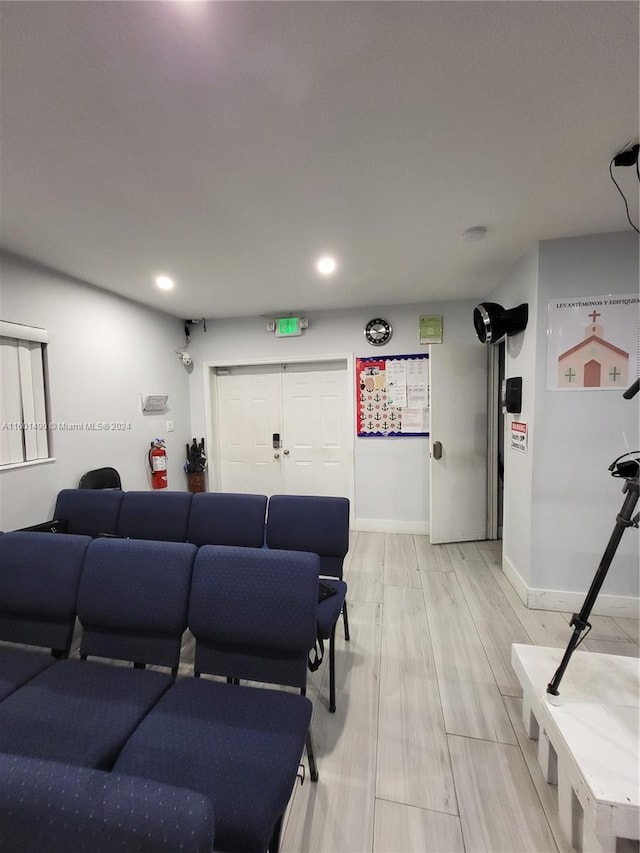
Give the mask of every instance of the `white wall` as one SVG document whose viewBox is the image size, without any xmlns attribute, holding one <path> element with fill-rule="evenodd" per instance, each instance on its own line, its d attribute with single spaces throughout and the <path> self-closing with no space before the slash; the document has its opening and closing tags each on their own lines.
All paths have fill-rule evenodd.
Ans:
<svg viewBox="0 0 640 853">
<path fill-rule="evenodd" d="M 532 587 L 583 591 L 588 588 L 610 536 L 623 500 L 621 480 L 612 478 L 607 470 L 610 463 L 623 452 L 639 449 L 639 398 L 625 402 L 621 392 L 585 391 L 572 393 L 546 390 L 546 326 L 548 301 L 563 296 L 574 297 L 638 292 L 638 239 L 632 232 L 626 232 L 562 240 L 547 241 L 540 243 L 537 352 L 536 441 L 532 514 Z M 638 532 L 631 529 L 625 533 L 602 590 L 603 595 L 639 596 Z"/>
<path fill-rule="evenodd" d="M 638 242 L 634 234 L 625 232 L 542 242 L 515 269 L 509 278 L 488 297 L 510 308 L 522 301 L 529 302 L 529 323 L 525 332 L 508 340 L 506 376 L 523 376 L 523 413 L 505 418 L 505 467 L 503 568 L 529 606 L 566 610 L 579 609 L 613 529 L 622 502 L 621 481 L 611 478 L 606 468 L 618 454 L 639 448 L 638 397 L 630 403 L 614 392 L 586 391 L 573 393 L 546 390 L 547 324 L 548 301 L 561 296 L 574 297 L 611 293 L 633 293 L 638 291 Z M 631 530 L 624 535 L 595 609 L 600 613 L 637 612 L 638 582 L 638 534 Z M 513 419 L 529 424 L 529 453 L 525 456 L 509 449 L 509 427 Z"/>
<path fill-rule="evenodd" d="M 200 325 L 194 328 L 190 349 L 196 363 L 191 379 L 192 432 L 199 437 L 205 435 L 205 396 L 209 391 L 204 378 L 203 363 L 236 360 L 240 363 L 280 357 L 290 359 L 350 353 L 357 357 L 425 352 L 419 343 L 419 318 L 421 314 L 444 314 L 444 346 L 455 347 L 457 340 L 475 340 L 472 321 L 474 302 L 460 301 L 403 306 L 374 307 L 347 311 L 313 312 L 307 315 L 310 325 L 300 338 L 281 339 L 266 331 L 266 320 L 258 318 L 217 321 L 208 321 L 206 334 Z M 354 457 L 355 473 L 354 516 L 356 526 L 365 528 L 427 532 L 429 517 L 429 439 L 416 437 L 396 438 L 356 438 Z M 366 321 L 377 316 L 386 317 L 393 327 L 393 337 L 388 345 L 378 348 L 367 345 L 363 332 Z M 484 349 L 479 346 L 479 357 L 485 357 Z"/>
<path fill-rule="evenodd" d="M 0 471 L 0 531 L 13 529 L 50 518 L 59 489 L 76 486 L 85 470 L 110 465 L 119 470 L 125 489 L 148 489 L 146 454 L 153 437 L 166 437 L 168 446 L 169 488 L 184 490 L 187 486 L 183 469 L 186 442 L 190 439 L 188 387 L 185 371 L 174 352 L 183 342 L 182 322 L 9 255 L 0 255 L 0 319 L 45 328 L 49 331 L 48 358 L 50 421 L 78 423 L 99 422 L 132 424 L 129 431 L 56 431 L 51 434 L 51 452 L 56 461 Z M 140 394 L 146 392 L 169 393 L 169 411 L 165 414 L 150 416 L 141 413 Z M 175 421 L 175 433 L 166 434 L 166 419 Z"/>
</svg>

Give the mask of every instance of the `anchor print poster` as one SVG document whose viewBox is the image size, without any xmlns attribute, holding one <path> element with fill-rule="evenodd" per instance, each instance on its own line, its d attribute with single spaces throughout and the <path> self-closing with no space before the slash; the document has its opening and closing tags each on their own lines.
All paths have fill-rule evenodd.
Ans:
<svg viewBox="0 0 640 853">
<path fill-rule="evenodd" d="M 625 390 L 638 375 L 639 362 L 639 321 L 640 299 L 639 294 L 608 295 L 590 297 L 557 299 L 548 303 L 548 334 L 547 389 L 552 390 Z"/>
<path fill-rule="evenodd" d="M 381 357 L 356 358 L 356 389 L 357 435 L 361 437 L 414 436 L 424 436 L 429 434 L 428 354 Z"/>
</svg>

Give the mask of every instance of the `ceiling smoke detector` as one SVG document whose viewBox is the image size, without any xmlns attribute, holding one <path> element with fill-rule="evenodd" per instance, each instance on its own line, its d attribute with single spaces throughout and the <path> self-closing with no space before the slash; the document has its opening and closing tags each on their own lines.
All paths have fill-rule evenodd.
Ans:
<svg viewBox="0 0 640 853">
<path fill-rule="evenodd" d="M 462 237 L 463 240 L 468 243 L 477 242 L 485 239 L 487 232 L 487 228 L 483 226 L 475 226 L 467 229 L 463 232 Z"/>
</svg>

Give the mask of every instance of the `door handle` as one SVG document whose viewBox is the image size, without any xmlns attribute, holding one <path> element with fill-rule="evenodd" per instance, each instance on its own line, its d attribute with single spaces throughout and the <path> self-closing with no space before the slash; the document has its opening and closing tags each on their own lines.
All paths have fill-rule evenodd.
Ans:
<svg viewBox="0 0 640 853">
<path fill-rule="evenodd" d="M 433 458 L 437 460 L 442 458 L 442 442 L 438 441 L 433 442 L 432 452 Z"/>
<path fill-rule="evenodd" d="M 290 451 L 287 449 L 284 450 L 284 455 L 287 456 L 289 455 Z"/>
<path fill-rule="evenodd" d="M 277 452 L 275 452 L 274 455 L 274 459 L 278 459 L 280 458 L 280 454 Z"/>
</svg>

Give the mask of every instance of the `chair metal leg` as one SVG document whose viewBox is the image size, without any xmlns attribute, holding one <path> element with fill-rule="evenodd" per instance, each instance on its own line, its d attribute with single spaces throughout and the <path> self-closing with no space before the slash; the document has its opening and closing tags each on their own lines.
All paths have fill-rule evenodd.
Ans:
<svg viewBox="0 0 640 853">
<path fill-rule="evenodd" d="M 344 632 L 345 640 L 348 641 L 350 640 L 350 636 L 348 618 L 346 597 L 343 606 L 342 611 L 344 628 Z"/>
<path fill-rule="evenodd" d="M 335 686 L 335 642 L 336 624 L 334 624 L 330 637 L 329 650 L 329 668 L 330 690 L 330 698 L 329 709 L 331 713 L 335 713 L 336 709 Z"/>
<path fill-rule="evenodd" d="M 283 818 L 284 815 L 281 815 L 276 822 L 269 844 L 267 853 L 279 853 Z"/>
<path fill-rule="evenodd" d="M 306 748 L 309 766 L 311 781 L 316 782 L 318 781 L 318 775 L 313 748 L 311 733 L 309 729 L 306 736 Z"/>
</svg>

